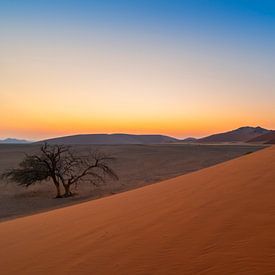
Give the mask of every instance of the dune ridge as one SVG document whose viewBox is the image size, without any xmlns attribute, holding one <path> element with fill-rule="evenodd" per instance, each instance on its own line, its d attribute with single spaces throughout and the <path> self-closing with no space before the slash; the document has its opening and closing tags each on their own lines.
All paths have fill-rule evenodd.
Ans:
<svg viewBox="0 0 275 275">
<path fill-rule="evenodd" d="M 202 170 L 159 183 L 105 198 L 6 222 L 0 223 L 0 258 L 1 274 L 155 274 L 275 274 L 275 168 L 275 146 Z"/>
</svg>

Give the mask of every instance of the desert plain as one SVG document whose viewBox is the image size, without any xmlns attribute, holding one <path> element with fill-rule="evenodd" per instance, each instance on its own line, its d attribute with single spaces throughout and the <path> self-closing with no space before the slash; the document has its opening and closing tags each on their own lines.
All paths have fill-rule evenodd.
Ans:
<svg viewBox="0 0 275 275">
<path fill-rule="evenodd" d="M 50 182 L 37 183 L 36 185 L 26 188 L 18 186 L 14 183 L 8 183 L 0 178 L 0 221 L 17 217 L 27 215 L 54 208 L 80 202 L 80 201 L 94 199 L 114 194 L 161 181 L 214 165 L 258 150 L 264 148 L 261 144 L 256 146 L 246 144 L 240 145 L 201 145 L 179 144 L 156 144 L 153 145 L 71 145 L 76 152 L 85 154 L 89 150 L 98 150 L 116 158 L 115 162 L 112 166 L 120 178 L 118 181 L 107 180 L 104 184 L 100 184 L 96 186 L 89 184 L 81 184 L 74 192 L 78 194 L 72 198 L 60 199 L 55 199 L 55 190 Z M 25 145 L 5 144 L 0 144 L 0 173 L 17 166 L 26 154 L 33 154 L 39 151 L 40 145 L 36 144 Z"/>
</svg>

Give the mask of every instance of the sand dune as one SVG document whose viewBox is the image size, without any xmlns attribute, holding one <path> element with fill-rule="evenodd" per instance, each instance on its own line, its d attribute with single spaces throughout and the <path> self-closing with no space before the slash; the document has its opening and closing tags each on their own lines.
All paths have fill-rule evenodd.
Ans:
<svg viewBox="0 0 275 275">
<path fill-rule="evenodd" d="M 275 274 L 275 268 L 275 147 L 270 148 L 206 169 L 142 188 L 101 199 L 53 211 L 1 223 L 0 228 L 0 258 L 1 274 Z"/>
<path fill-rule="evenodd" d="M 215 143 L 234 142 L 246 142 L 262 135 L 270 132 L 271 131 L 260 127 L 254 127 L 246 126 L 234 130 L 222 133 L 220 133 L 208 136 L 197 140 L 197 142 L 204 143 Z"/>
</svg>

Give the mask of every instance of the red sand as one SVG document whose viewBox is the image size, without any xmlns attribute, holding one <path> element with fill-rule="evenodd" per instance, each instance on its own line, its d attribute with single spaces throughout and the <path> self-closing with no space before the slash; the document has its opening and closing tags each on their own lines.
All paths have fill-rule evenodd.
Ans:
<svg viewBox="0 0 275 275">
<path fill-rule="evenodd" d="M 0 223 L 0 266 L 1 274 L 275 274 L 275 146 L 261 151 L 206 169 L 157 184 L 105 198 L 40 214 Z"/>
</svg>

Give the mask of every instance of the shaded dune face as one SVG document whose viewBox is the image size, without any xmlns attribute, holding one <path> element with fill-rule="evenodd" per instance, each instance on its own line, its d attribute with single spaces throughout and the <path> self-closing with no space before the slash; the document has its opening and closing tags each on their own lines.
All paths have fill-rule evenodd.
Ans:
<svg viewBox="0 0 275 275">
<path fill-rule="evenodd" d="M 6 222 L 0 223 L 0 258 L 1 274 L 268 274 L 275 274 L 275 168 L 275 146 L 261 151 L 193 173 L 182 176 L 153 185 L 90 202 Z"/>
<path fill-rule="evenodd" d="M 269 133 L 265 134 L 251 140 L 250 141 L 250 142 L 261 143 L 271 144 L 275 144 L 275 131 L 270 131 Z"/>
</svg>

